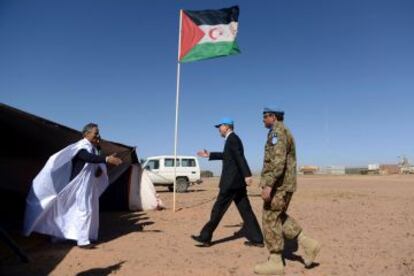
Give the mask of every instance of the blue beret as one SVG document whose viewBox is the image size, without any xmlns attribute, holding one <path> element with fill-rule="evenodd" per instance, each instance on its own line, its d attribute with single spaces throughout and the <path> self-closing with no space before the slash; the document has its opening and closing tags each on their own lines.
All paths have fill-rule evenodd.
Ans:
<svg viewBox="0 0 414 276">
<path fill-rule="evenodd" d="M 283 111 L 279 109 L 273 108 L 269 108 L 265 107 L 263 110 L 263 114 L 270 113 L 276 114 L 280 114 L 284 115 L 284 111 Z"/>
</svg>

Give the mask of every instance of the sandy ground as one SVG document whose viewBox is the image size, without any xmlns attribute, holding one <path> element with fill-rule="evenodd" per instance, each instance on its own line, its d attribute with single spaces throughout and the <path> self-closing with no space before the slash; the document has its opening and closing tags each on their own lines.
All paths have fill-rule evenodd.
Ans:
<svg viewBox="0 0 414 276">
<path fill-rule="evenodd" d="M 191 188 L 191 192 L 178 195 L 177 206 L 181 209 L 174 214 L 171 210 L 130 213 L 102 213 L 101 218 L 100 242 L 94 250 L 82 250 L 70 244 L 52 244 L 39 236 L 21 240 L 33 263 L 26 265 L 22 264 L 14 257 L 10 256 L 1 260 L 0 275 L 40 275 L 44 274 L 61 275 L 253 275 L 252 270 L 255 263 L 265 260 L 267 256 L 266 248 L 250 248 L 243 245 L 244 239 L 232 239 L 232 233 L 239 229 L 241 221 L 236 208 L 232 205 L 214 235 L 215 245 L 209 248 L 198 248 L 190 238 L 190 234 L 196 234 L 207 220 L 217 191 L 217 179 L 213 178 Z M 286 275 L 414 275 L 414 176 L 301 176 L 299 180 L 298 191 L 293 198 L 289 213 L 299 221 L 307 234 L 319 240 L 323 247 L 315 265 L 310 269 L 304 269 L 301 257 L 302 250 L 293 243 L 289 243 L 285 253 Z M 249 188 L 250 198 L 259 222 L 261 218 L 261 200 L 256 186 Z M 172 194 L 160 189 L 160 195 L 168 207 L 172 207 Z"/>
</svg>

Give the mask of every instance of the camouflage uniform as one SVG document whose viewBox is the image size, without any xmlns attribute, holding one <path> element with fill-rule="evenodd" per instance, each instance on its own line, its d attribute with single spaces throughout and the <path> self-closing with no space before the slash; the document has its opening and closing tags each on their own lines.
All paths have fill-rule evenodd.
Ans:
<svg viewBox="0 0 414 276">
<path fill-rule="evenodd" d="M 284 244 L 283 236 L 289 239 L 296 238 L 302 230 L 298 223 L 291 217 L 286 212 L 293 194 L 296 190 L 296 155 L 294 138 L 290 132 L 282 122 L 276 122 L 273 127 L 269 132 L 265 148 L 265 152 L 263 168 L 261 175 L 261 187 L 263 188 L 267 186 L 272 188 L 271 201 L 264 203 L 263 209 L 262 220 L 263 234 L 266 246 L 271 253 L 282 253 Z"/>
</svg>

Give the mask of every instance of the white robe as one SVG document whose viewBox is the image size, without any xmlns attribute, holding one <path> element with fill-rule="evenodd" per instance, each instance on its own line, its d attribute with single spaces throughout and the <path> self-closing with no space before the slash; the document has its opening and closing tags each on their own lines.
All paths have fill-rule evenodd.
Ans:
<svg viewBox="0 0 414 276">
<path fill-rule="evenodd" d="M 107 187 L 109 183 L 105 164 L 100 164 L 86 163 L 80 173 L 70 182 L 70 177 L 72 169 L 72 160 L 81 149 L 84 149 L 91 153 L 94 153 L 94 147 L 88 140 L 83 139 L 78 142 L 68 146 L 50 157 L 46 164 L 37 176 L 34 178 L 30 192 L 26 200 L 26 207 L 24 223 L 24 234 L 27 236 L 34 232 L 50 235 L 57 238 L 76 240 L 79 245 L 85 245 L 89 244 L 91 240 L 97 240 L 98 236 L 99 220 L 99 197 Z M 98 178 L 94 175 L 99 166 L 102 170 L 102 174 Z"/>
</svg>

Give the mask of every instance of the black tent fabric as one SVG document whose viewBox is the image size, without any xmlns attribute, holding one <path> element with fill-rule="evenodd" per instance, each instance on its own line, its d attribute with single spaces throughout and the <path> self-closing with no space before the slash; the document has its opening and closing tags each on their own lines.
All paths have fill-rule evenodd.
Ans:
<svg viewBox="0 0 414 276">
<path fill-rule="evenodd" d="M 31 186 L 31 182 L 44 165 L 50 156 L 70 144 L 76 142 L 82 138 L 81 132 L 51 121 L 28 113 L 0 103 L 0 140 L 1 144 L 0 161 L 0 221 L 3 225 L 5 221 L 12 219 L 21 223 L 24 214 L 25 200 Z M 129 192 L 131 164 L 139 164 L 135 148 L 121 144 L 103 140 L 101 144 L 102 151 L 105 155 L 117 153 L 124 163 L 117 167 L 108 167 L 110 185 L 101 197 L 100 210 L 128 210 L 129 202 Z"/>
</svg>

